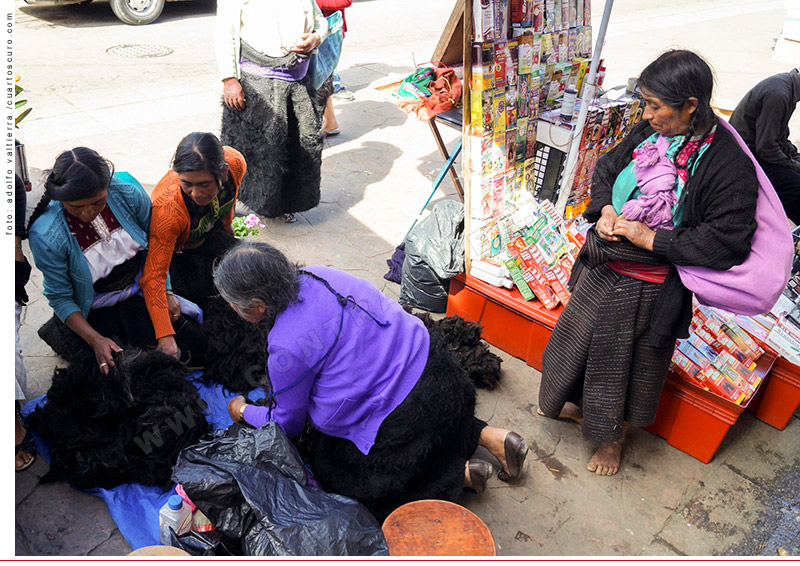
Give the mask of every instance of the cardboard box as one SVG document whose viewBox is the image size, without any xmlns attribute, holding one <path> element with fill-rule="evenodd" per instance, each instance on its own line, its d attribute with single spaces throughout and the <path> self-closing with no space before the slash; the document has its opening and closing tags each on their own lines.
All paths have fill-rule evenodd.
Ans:
<svg viewBox="0 0 800 566">
<path fill-rule="evenodd" d="M 756 361 L 765 351 L 733 320 L 730 320 L 722 326 L 725 332 L 747 356 Z"/>
<path fill-rule="evenodd" d="M 691 381 L 695 380 L 699 383 L 698 374 L 701 372 L 702 368 L 690 360 L 686 355 L 679 351 L 675 350 L 672 357 L 672 366 L 675 371 Z"/>
<path fill-rule="evenodd" d="M 678 344 L 677 349 L 693 362 L 700 367 L 703 368 L 711 365 L 712 358 L 710 358 L 704 355 L 691 344 L 685 340 L 678 340 Z"/>
<path fill-rule="evenodd" d="M 780 355 L 793 364 L 800 365 L 800 339 L 791 328 L 791 326 L 786 324 L 785 317 L 779 318 L 768 337 L 767 344 L 774 349 L 777 350 Z"/>
<path fill-rule="evenodd" d="M 704 367 L 699 375 L 704 386 L 721 397 L 734 403 L 740 405 L 747 399 L 747 395 L 741 391 L 735 382 L 730 378 L 712 366 Z"/>
</svg>

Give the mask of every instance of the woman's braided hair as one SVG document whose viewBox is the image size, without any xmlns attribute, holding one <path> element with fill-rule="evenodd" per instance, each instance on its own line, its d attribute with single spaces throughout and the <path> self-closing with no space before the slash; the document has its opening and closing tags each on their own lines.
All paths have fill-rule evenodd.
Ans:
<svg viewBox="0 0 800 566">
<path fill-rule="evenodd" d="M 45 210 L 51 201 L 72 201 L 90 198 L 109 188 L 113 170 L 113 164 L 99 155 L 96 151 L 86 147 L 76 147 L 71 150 L 65 151 L 58 156 L 52 169 L 46 172 L 44 187 L 44 194 L 32 213 L 27 226 L 28 231 Z"/>
<path fill-rule="evenodd" d="M 712 125 L 715 117 L 711 104 L 714 82 L 713 72 L 707 62 L 694 52 L 687 50 L 669 50 L 661 55 L 643 70 L 638 80 L 639 85 L 655 95 L 665 104 L 676 110 L 682 108 L 690 97 L 697 98 L 698 106 L 692 114 L 689 130 L 675 155 L 679 155 L 697 132 L 702 131 L 704 135 L 698 146 L 710 135 Z M 683 167 L 689 168 L 692 160 Z"/>
</svg>

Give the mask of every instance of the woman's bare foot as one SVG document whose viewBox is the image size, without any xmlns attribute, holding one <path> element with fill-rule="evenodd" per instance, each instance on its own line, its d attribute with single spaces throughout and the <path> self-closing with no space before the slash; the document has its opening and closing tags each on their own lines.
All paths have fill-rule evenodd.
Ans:
<svg viewBox="0 0 800 566">
<path fill-rule="evenodd" d="M 620 466 L 623 443 L 622 439 L 617 441 L 602 443 L 591 459 L 587 466 L 588 470 L 597 474 L 609 476 L 617 473 Z"/>
<path fill-rule="evenodd" d="M 566 402 L 563 407 L 558 417 L 560 419 L 565 419 L 572 420 L 581 425 L 583 417 L 582 413 L 582 409 L 573 403 L 569 402 Z M 537 409 L 537 413 L 542 416 L 545 416 L 541 409 Z"/>
<path fill-rule="evenodd" d="M 616 474 L 620 467 L 622 451 L 625 440 L 628 423 L 623 423 L 623 435 L 619 440 L 602 443 L 593 456 L 587 466 L 588 470 L 597 474 L 608 476 Z"/>
</svg>

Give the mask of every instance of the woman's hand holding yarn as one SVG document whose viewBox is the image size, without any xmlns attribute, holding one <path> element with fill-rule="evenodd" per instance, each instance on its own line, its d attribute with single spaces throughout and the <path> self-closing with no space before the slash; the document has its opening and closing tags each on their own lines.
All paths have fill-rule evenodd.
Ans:
<svg viewBox="0 0 800 566">
<path fill-rule="evenodd" d="M 90 345 L 94 351 L 97 362 L 101 372 L 105 375 L 109 373 L 109 368 L 115 366 L 113 359 L 113 353 L 122 351 L 122 348 L 109 338 L 98 335 L 97 339 L 93 341 Z"/>
<path fill-rule="evenodd" d="M 627 220 L 624 216 L 619 216 L 616 221 L 612 233 L 618 237 L 624 237 L 636 246 L 648 250 L 652 252 L 655 232 L 644 223 L 640 221 Z"/>
<path fill-rule="evenodd" d="M 605 205 L 602 210 L 602 215 L 595 225 L 598 236 L 602 239 L 610 241 L 619 241 L 619 237 L 613 235 L 615 224 L 617 220 L 617 215 L 614 207 L 610 205 Z"/>
</svg>

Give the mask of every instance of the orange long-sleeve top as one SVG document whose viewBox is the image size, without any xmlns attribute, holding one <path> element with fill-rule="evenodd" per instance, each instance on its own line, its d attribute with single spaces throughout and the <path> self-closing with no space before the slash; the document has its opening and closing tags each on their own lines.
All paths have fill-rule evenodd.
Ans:
<svg viewBox="0 0 800 566">
<path fill-rule="evenodd" d="M 190 231 L 190 217 L 183 198 L 178 174 L 171 169 L 158 183 L 151 193 L 152 205 L 148 251 L 140 283 L 157 339 L 175 334 L 170 319 L 165 285 L 170 265 L 174 252 L 182 249 L 186 242 Z M 234 183 L 234 206 L 237 197 L 241 181 L 246 171 L 246 164 L 242 154 L 230 146 L 223 146 L 224 156 Z M 222 219 L 226 226 L 231 226 L 234 215 L 233 205 L 230 210 Z"/>
</svg>

